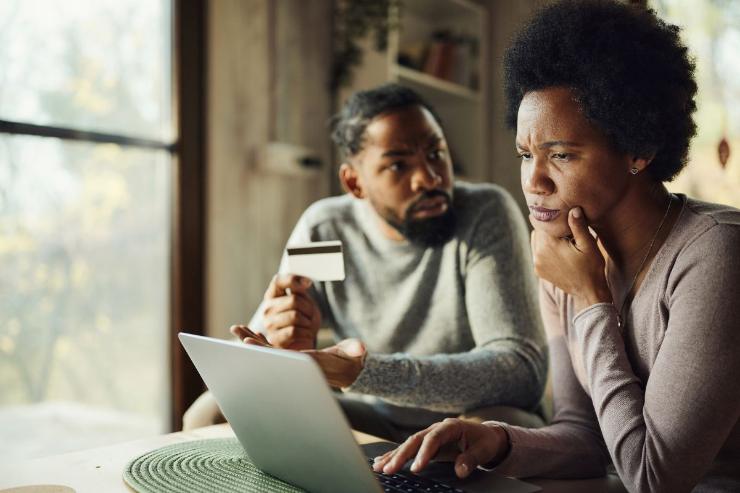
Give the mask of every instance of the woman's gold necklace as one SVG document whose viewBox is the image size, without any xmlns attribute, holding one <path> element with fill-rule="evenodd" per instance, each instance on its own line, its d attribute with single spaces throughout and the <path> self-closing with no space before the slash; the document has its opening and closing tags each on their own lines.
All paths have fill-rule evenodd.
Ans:
<svg viewBox="0 0 740 493">
<path fill-rule="evenodd" d="M 663 226 L 668 216 L 673 200 L 673 195 L 669 194 L 667 207 L 665 213 L 656 230 L 648 246 L 647 251 L 639 265 L 638 269 L 634 275 L 617 314 L 618 327 L 622 329 L 624 322 L 623 312 L 628 300 L 630 297 L 630 293 L 634 287 L 639 276 L 642 271 Z"/>
</svg>

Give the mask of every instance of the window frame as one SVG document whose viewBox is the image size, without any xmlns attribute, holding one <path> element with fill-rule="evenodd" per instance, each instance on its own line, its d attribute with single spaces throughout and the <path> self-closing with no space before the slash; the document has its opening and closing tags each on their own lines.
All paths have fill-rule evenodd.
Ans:
<svg viewBox="0 0 740 493">
<path fill-rule="evenodd" d="M 180 331 L 200 335 L 205 335 L 205 303 L 206 295 L 205 272 L 205 234 L 206 230 L 205 197 L 207 169 L 205 142 L 207 78 L 207 0 L 174 0 L 174 66 L 173 103 L 178 153 L 172 155 L 176 162 L 172 169 L 177 175 L 173 178 L 172 237 L 170 343 L 171 385 L 172 404 L 170 421 L 172 430 L 181 430 L 183 413 L 205 389 L 201 378 L 179 342 L 177 335 Z"/>
<path fill-rule="evenodd" d="M 172 142 L 90 131 L 65 126 L 43 125 L 0 119 L 0 134 L 33 136 L 94 143 L 111 143 L 126 147 L 136 147 L 167 151 L 171 157 L 170 250 L 169 308 L 168 346 L 171 400 L 169 419 L 171 431 L 181 429 L 183 413 L 205 388 L 202 381 L 180 344 L 177 335 L 181 331 L 196 334 L 204 334 L 205 310 L 204 255 L 206 154 L 204 145 L 206 77 L 206 16 L 207 0 L 172 0 L 172 103 L 174 137 Z"/>
</svg>

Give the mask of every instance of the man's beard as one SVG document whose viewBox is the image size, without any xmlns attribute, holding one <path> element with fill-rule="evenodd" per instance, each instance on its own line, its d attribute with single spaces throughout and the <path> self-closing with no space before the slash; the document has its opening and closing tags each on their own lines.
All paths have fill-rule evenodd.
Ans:
<svg viewBox="0 0 740 493">
<path fill-rule="evenodd" d="M 433 247 L 443 245 L 454 236 L 457 220 L 450 194 L 440 190 L 433 190 L 424 193 L 410 205 L 401 221 L 396 214 L 389 209 L 383 208 L 381 214 L 385 221 L 405 237 L 411 243 L 425 247 Z M 421 219 L 413 219 L 412 215 L 417 209 L 420 202 L 443 195 L 447 200 L 447 208 L 445 212 L 437 216 Z"/>
</svg>

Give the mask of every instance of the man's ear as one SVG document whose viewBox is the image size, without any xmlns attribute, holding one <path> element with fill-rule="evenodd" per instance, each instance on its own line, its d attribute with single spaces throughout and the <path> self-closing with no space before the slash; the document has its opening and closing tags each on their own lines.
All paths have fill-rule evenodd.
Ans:
<svg viewBox="0 0 740 493">
<path fill-rule="evenodd" d="M 338 174 L 340 182 L 344 190 L 357 198 L 361 199 L 365 197 L 364 191 L 357 170 L 354 165 L 345 162 L 341 164 Z"/>
</svg>

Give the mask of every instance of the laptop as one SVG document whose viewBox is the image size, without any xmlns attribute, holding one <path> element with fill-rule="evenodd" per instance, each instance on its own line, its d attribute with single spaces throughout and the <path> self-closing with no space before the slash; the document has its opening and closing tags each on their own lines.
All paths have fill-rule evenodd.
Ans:
<svg viewBox="0 0 740 493">
<path fill-rule="evenodd" d="M 346 419 L 320 369 L 310 356 L 298 352 L 248 345 L 238 342 L 180 333 L 179 338 L 187 353 L 215 398 L 238 439 L 252 462 L 266 473 L 311 492 L 341 492 L 374 493 L 389 491 L 424 491 L 527 493 L 539 491 L 539 487 L 517 480 L 478 470 L 464 480 L 456 478 L 451 463 L 432 463 L 428 469 L 417 476 L 406 469 L 394 477 L 373 472 L 370 465 L 372 458 L 394 448 L 396 444 L 384 441 L 360 447 L 356 442 Z"/>
</svg>

